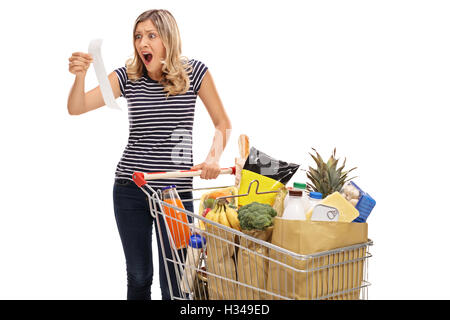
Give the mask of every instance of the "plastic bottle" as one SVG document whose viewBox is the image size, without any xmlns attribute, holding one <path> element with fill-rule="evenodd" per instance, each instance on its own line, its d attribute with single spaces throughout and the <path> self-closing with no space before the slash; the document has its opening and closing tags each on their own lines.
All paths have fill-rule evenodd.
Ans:
<svg viewBox="0 0 450 320">
<path fill-rule="evenodd" d="M 282 218 L 284 219 L 299 220 L 306 220 L 305 211 L 302 199 L 302 194 L 304 193 L 300 190 L 291 189 L 293 190 L 289 190 L 289 197 L 287 201 L 286 206 L 284 210 Z"/>
<path fill-rule="evenodd" d="M 302 197 L 303 205 L 305 209 L 305 213 L 308 211 L 309 207 L 309 200 L 308 195 L 306 189 L 307 185 L 304 183 L 294 182 L 293 186 L 294 188 L 302 191 L 303 192 Z"/>
<path fill-rule="evenodd" d="M 181 284 L 181 288 L 183 292 L 187 293 L 191 293 L 193 290 L 196 277 L 196 273 L 199 266 L 199 261 L 202 249 L 206 243 L 206 238 L 198 234 L 190 236 L 189 245 L 186 254 L 185 269 L 184 267 L 183 274 Z"/>
<path fill-rule="evenodd" d="M 289 191 L 294 189 L 292 188 L 294 187 L 286 187 L 287 191 L 287 193 L 284 200 L 283 205 L 283 211 L 284 213 L 284 209 L 288 206 L 287 205 L 289 198 Z"/>
<path fill-rule="evenodd" d="M 309 195 L 308 201 L 309 203 L 307 211 L 308 211 L 314 207 L 317 204 L 321 201 L 323 196 L 322 193 L 318 192 L 310 192 Z"/>
<path fill-rule="evenodd" d="M 294 182 L 293 187 L 296 189 L 298 189 L 302 191 L 303 192 L 307 191 L 306 190 L 306 185 L 307 184 L 303 183 Z"/>
<path fill-rule="evenodd" d="M 172 247 L 174 244 L 176 249 L 186 248 L 188 245 L 190 237 L 190 230 L 186 214 L 183 212 L 174 209 L 164 205 L 163 206 L 165 217 L 173 240 Z M 172 185 L 162 189 L 162 200 L 167 203 L 182 209 L 184 209 L 182 202 L 176 190 L 176 185 Z"/>
</svg>

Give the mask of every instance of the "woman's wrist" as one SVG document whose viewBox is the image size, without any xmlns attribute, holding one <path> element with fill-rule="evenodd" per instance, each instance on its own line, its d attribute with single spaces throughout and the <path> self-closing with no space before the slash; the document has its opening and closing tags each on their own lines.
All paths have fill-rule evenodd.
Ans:
<svg viewBox="0 0 450 320">
<path fill-rule="evenodd" d="M 207 157 L 204 162 L 204 163 L 211 164 L 219 164 L 220 160 L 215 157 L 211 156 L 209 157 Z"/>
</svg>

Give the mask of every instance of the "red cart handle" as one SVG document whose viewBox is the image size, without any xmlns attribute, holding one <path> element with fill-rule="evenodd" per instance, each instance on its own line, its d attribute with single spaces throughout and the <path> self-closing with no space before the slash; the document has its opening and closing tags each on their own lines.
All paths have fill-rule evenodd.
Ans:
<svg viewBox="0 0 450 320">
<path fill-rule="evenodd" d="M 200 176 L 202 170 L 180 170 L 182 171 L 164 172 L 147 173 L 139 172 L 134 172 L 132 176 L 133 180 L 137 186 L 141 187 L 146 184 L 146 181 L 149 180 L 163 179 L 176 178 L 189 177 Z M 229 168 L 224 168 L 220 169 L 220 175 L 225 174 L 236 174 L 236 167 L 231 167 Z"/>
</svg>

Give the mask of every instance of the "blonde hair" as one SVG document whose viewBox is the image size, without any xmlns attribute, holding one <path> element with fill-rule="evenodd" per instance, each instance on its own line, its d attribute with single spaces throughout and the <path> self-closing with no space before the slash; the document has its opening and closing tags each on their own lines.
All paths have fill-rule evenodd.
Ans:
<svg viewBox="0 0 450 320">
<path fill-rule="evenodd" d="M 181 56 L 181 40 L 179 30 L 176 21 L 169 11 L 161 9 L 152 9 L 144 12 L 136 19 L 133 30 L 133 37 L 134 57 L 127 60 L 126 64 L 128 77 L 132 82 L 142 77 L 146 71 L 145 66 L 140 58 L 134 43 L 134 37 L 136 30 L 138 24 L 150 19 L 155 26 L 166 50 L 166 57 L 162 62 L 162 78 L 160 82 L 164 87 L 164 91 L 167 91 L 167 96 L 171 95 L 184 94 L 189 90 L 190 83 L 188 73 L 192 72 L 192 67 L 186 57 Z"/>
</svg>

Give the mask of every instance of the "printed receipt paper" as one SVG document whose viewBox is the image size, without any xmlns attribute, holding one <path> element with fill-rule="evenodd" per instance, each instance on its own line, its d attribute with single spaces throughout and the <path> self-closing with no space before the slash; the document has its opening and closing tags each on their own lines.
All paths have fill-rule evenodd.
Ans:
<svg viewBox="0 0 450 320">
<path fill-rule="evenodd" d="M 90 42 L 88 49 L 88 53 L 92 55 L 93 59 L 93 64 L 97 79 L 99 83 L 100 89 L 104 99 L 106 105 L 111 108 L 121 110 L 121 109 L 115 100 L 114 96 L 109 80 L 108 80 L 103 60 L 101 55 L 101 51 L 102 39 L 95 39 Z"/>
</svg>

